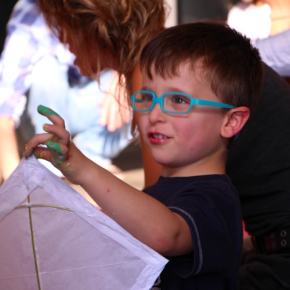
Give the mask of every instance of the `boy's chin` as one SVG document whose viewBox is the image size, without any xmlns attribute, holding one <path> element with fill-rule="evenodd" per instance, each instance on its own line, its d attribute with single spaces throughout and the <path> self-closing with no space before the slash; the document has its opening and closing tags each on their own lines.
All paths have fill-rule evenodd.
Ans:
<svg viewBox="0 0 290 290">
<path fill-rule="evenodd" d="M 171 162 L 173 161 L 166 159 L 168 158 L 155 158 L 153 157 L 156 162 L 160 165 L 165 168 L 179 168 L 179 164 L 176 164 L 176 162 Z"/>
</svg>

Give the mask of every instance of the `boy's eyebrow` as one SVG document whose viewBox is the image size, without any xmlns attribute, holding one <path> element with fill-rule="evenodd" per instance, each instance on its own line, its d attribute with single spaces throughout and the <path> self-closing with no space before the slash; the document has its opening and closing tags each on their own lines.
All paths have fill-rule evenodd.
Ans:
<svg viewBox="0 0 290 290">
<path fill-rule="evenodd" d="M 177 88 L 172 87 L 168 87 L 165 92 L 175 92 L 186 93 L 182 90 Z M 145 86 L 146 87 L 141 87 L 141 90 L 145 90 L 152 91 L 151 89 Z"/>
<path fill-rule="evenodd" d="M 147 87 L 145 86 L 144 88 L 142 85 L 141 90 L 145 90 L 152 91 Z"/>
<path fill-rule="evenodd" d="M 171 87 L 170 87 L 166 90 L 169 92 L 175 92 L 186 93 L 182 90 L 177 88 Z"/>
</svg>

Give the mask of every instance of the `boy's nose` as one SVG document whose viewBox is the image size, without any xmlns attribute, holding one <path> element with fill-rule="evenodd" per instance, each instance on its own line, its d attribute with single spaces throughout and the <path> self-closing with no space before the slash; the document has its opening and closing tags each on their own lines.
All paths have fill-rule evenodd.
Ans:
<svg viewBox="0 0 290 290">
<path fill-rule="evenodd" d="M 149 121 L 152 123 L 160 122 L 164 122 L 166 118 L 165 114 L 161 109 L 160 105 L 157 103 L 149 113 Z"/>
</svg>

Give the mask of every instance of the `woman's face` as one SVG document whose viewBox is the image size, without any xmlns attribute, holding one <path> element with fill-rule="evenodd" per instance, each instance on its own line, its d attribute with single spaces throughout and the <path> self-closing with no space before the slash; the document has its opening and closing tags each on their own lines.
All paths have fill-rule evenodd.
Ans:
<svg viewBox="0 0 290 290">
<path fill-rule="evenodd" d="M 102 70 L 107 69 L 107 68 L 116 70 L 118 69 L 117 62 L 117 58 L 108 49 L 104 49 L 100 50 L 99 46 L 95 43 L 93 43 L 88 47 L 87 47 L 82 50 L 77 49 L 74 45 L 73 41 L 68 37 L 67 41 L 69 45 L 69 49 L 76 57 L 74 64 L 79 67 L 81 73 L 85 76 L 91 76 L 90 72 L 94 72 L 94 74 L 98 74 L 98 62 L 101 61 L 100 68 Z M 85 58 L 89 60 L 87 62 L 81 61 Z M 88 64 L 90 67 L 88 70 Z"/>
</svg>

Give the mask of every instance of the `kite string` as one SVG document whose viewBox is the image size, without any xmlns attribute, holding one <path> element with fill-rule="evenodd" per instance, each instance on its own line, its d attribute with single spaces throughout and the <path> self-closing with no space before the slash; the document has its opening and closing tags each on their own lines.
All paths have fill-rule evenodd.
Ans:
<svg viewBox="0 0 290 290">
<path fill-rule="evenodd" d="M 32 218 L 31 208 L 30 206 L 28 207 L 29 213 L 30 227 L 31 231 L 31 235 L 32 245 L 34 257 L 36 271 L 38 284 L 39 290 L 42 290 L 40 278 L 38 263 L 37 261 L 36 250 L 34 238 L 34 234 Z M 30 195 L 28 195 L 28 204 L 30 204 Z"/>
</svg>

